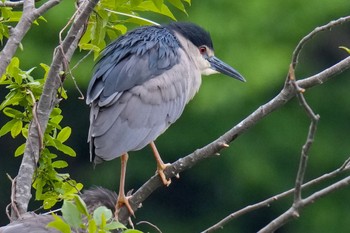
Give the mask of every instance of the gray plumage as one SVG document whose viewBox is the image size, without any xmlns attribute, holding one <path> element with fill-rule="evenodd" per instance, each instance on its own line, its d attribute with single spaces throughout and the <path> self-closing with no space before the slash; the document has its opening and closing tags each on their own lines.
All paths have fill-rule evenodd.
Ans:
<svg viewBox="0 0 350 233">
<path fill-rule="evenodd" d="M 119 38 L 106 47 L 95 67 L 94 73 L 88 88 L 86 103 L 91 106 L 90 119 L 90 126 L 88 140 L 90 144 L 90 153 L 91 157 L 95 156 L 94 162 L 98 163 L 104 160 L 110 160 L 120 156 L 125 153 L 141 149 L 154 140 L 179 118 L 183 111 L 185 106 L 193 97 L 199 89 L 201 82 L 201 74 L 209 74 L 217 72 L 210 64 L 210 59 L 213 55 L 213 46 L 208 32 L 191 23 L 174 23 L 164 26 L 148 26 L 138 28 Z M 201 53 L 200 46 L 208 47 L 208 53 Z M 237 72 L 235 76 L 243 79 Z"/>
</svg>

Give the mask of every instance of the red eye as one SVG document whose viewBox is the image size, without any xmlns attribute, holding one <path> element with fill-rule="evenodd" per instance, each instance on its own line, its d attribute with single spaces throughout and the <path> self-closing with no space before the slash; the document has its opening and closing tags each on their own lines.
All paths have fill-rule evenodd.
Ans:
<svg viewBox="0 0 350 233">
<path fill-rule="evenodd" d="M 204 46 L 203 46 L 199 48 L 199 50 L 201 54 L 205 54 L 207 50 L 208 49 Z"/>
</svg>

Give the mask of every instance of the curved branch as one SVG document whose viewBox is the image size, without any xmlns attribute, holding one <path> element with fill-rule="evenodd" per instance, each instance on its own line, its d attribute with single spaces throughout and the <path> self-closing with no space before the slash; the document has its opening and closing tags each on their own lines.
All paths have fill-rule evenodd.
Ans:
<svg viewBox="0 0 350 233">
<path fill-rule="evenodd" d="M 350 16 L 346 16 L 330 22 L 327 24 L 316 28 L 302 39 L 299 43 L 295 49 L 293 53 L 292 60 L 292 65 L 294 70 L 298 62 L 299 55 L 302 49 L 307 42 L 311 40 L 314 36 L 320 32 L 327 30 L 329 30 L 333 27 L 350 21 Z"/>
<path fill-rule="evenodd" d="M 215 156 L 230 143 L 261 120 L 267 115 L 281 107 L 296 95 L 296 89 L 289 83 L 287 83 L 278 95 L 268 102 L 260 107 L 231 129 L 225 133 L 220 137 L 211 143 L 180 159 L 173 163 L 166 169 L 165 173 L 168 178 L 171 178 L 184 171 L 189 169 L 202 160 L 206 159 L 206 158 Z M 349 56 L 331 67 L 313 76 L 300 80 L 296 81 L 296 84 L 300 87 L 306 89 L 316 86 L 325 82 L 333 76 L 338 74 L 350 68 L 350 58 Z M 152 193 L 159 187 L 164 185 L 157 175 L 151 177 L 151 178 L 134 193 L 130 199 L 133 208 L 136 212 L 138 206 Z M 122 208 L 119 214 L 119 219 L 122 223 L 126 223 L 129 216 L 128 211 L 124 208 Z"/>
</svg>

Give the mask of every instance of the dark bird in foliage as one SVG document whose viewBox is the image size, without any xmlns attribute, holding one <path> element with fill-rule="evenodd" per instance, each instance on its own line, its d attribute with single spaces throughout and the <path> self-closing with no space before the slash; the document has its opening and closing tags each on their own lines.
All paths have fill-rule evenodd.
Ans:
<svg viewBox="0 0 350 233">
<path fill-rule="evenodd" d="M 88 137 L 90 145 L 90 156 L 94 158 L 95 164 L 121 157 L 121 173 L 117 209 L 124 203 L 132 215 L 133 211 L 124 192 L 124 184 L 128 152 L 140 150 L 150 143 L 157 163 L 157 171 L 165 186 L 170 184 L 163 172 L 166 166 L 161 159 L 154 143 L 157 137 L 181 116 L 186 104 L 192 99 L 199 89 L 201 82 L 201 75 L 208 75 L 216 73 L 221 73 L 242 81 L 246 81 L 236 70 L 214 56 L 213 44 L 209 33 L 195 24 L 182 22 L 178 22 L 167 25 L 140 27 L 120 37 L 107 46 L 102 53 L 100 58 L 95 67 L 94 72 L 87 91 L 86 103 L 91 106 L 90 117 L 90 127 Z"/>
<path fill-rule="evenodd" d="M 51 214 L 45 215 L 39 215 L 32 213 L 27 213 L 23 216 L 21 216 L 21 219 L 14 221 L 7 225 L 0 228 L 0 233 L 58 233 L 61 232 L 55 229 L 47 227 L 47 224 L 54 220 L 53 216 Z M 104 206 L 111 210 L 113 214 L 115 211 L 115 204 L 117 200 L 117 194 L 110 190 L 99 187 L 97 187 L 84 191 L 81 197 L 84 201 L 90 214 L 93 214 L 94 210 L 101 206 Z M 82 229 L 73 229 L 72 232 L 75 233 L 82 233 L 87 232 Z M 119 232 L 117 229 L 113 232 Z"/>
</svg>

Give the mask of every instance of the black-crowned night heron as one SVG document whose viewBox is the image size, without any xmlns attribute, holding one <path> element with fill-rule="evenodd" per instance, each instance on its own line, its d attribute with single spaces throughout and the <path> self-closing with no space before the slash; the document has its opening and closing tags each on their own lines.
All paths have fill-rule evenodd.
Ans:
<svg viewBox="0 0 350 233">
<path fill-rule="evenodd" d="M 48 228 L 47 224 L 54 220 L 53 214 L 39 215 L 32 213 L 27 213 L 20 217 L 22 218 L 12 222 L 6 226 L 0 227 L 0 233 L 58 233 L 62 232 L 52 228 Z M 95 187 L 84 191 L 81 197 L 86 204 L 89 213 L 93 214 L 94 210 L 101 206 L 104 206 L 111 210 L 113 214 L 115 210 L 115 203 L 117 200 L 117 194 L 110 190 L 103 188 L 99 187 Z M 81 229 L 72 229 L 72 233 L 82 233 L 88 231 Z M 111 232 L 119 232 L 121 231 L 115 230 Z"/>
<path fill-rule="evenodd" d="M 90 154 L 94 159 L 95 164 L 105 160 L 111 160 L 121 156 L 121 169 L 120 186 L 117 204 L 117 209 L 124 203 L 132 215 L 133 211 L 124 192 L 124 185 L 127 159 L 129 151 L 138 151 L 150 143 L 157 162 L 157 171 L 165 186 L 170 184 L 163 172 L 166 167 L 159 155 L 154 143 L 155 139 L 180 117 L 186 104 L 191 100 L 199 89 L 201 82 L 201 75 L 209 75 L 219 72 L 242 81 L 246 80 L 234 69 L 214 56 L 213 44 L 209 33 L 200 27 L 191 23 L 178 22 L 167 25 L 141 27 L 129 32 L 111 43 L 105 49 L 95 67 L 94 73 L 88 88 L 86 103 L 91 106 L 90 119 L 90 126 L 88 138 L 90 145 Z"/>
</svg>

